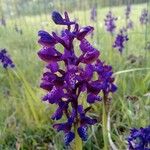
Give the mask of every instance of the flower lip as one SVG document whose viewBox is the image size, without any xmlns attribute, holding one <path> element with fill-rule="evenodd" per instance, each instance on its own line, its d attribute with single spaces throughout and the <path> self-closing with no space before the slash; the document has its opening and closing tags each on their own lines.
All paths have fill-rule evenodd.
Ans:
<svg viewBox="0 0 150 150">
<path fill-rule="evenodd" d="M 51 119 L 56 120 L 58 120 L 62 118 L 63 114 L 63 108 L 59 106 L 55 112 L 52 116 Z"/>
<path fill-rule="evenodd" d="M 87 131 L 87 127 L 86 126 L 82 126 L 78 128 L 78 133 L 80 137 L 83 141 L 86 141 L 88 137 Z"/>
<path fill-rule="evenodd" d="M 45 48 L 41 49 L 38 53 L 38 56 L 43 60 L 47 62 L 59 60 L 61 57 L 61 55 L 55 48 L 51 47 L 49 48 Z"/>
<path fill-rule="evenodd" d="M 71 132 L 69 132 L 65 134 L 65 137 L 64 141 L 65 139 L 65 144 L 68 145 L 69 145 L 71 141 L 75 138 L 75 134 L 74 133 L 70 131 Z"/>
</svg>

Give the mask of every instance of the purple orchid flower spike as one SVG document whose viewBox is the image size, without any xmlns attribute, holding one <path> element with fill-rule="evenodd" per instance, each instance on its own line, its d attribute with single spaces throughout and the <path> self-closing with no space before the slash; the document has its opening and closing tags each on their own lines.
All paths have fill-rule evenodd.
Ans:
<svg viewBox="0 0 150 150">
<path fill-rule="evenodd" d="M 149 17 L 149 13 L 147 9 L 143 9 L 141 13 L 141 15 L 139 19 L 141 24 L 143 25 L 147 24 L 150 20 Z"/>
<path fill-rule="evenodd" d="M 136 128 L 131 129 L 130 134 L 127 139 L 128 143 L 128 146 L 129 150 L 149 150 L 150 148 L 150 126 L 143 128 L 141 127 L 140 129 L 136 129 Z"/>
<path fill-rule="evenodd" d="M 107 13 L 105 20 L 104 18 L 106 29 L 106 30 L 112 34 L 113 34 L 116 28 L 115 22 L 116 22 L 118 18 L 113 16 L 112 12 L 110 11 L 109 10 L 108 15 Z"/>
<path fill-rule="evenodd" d="M 90 19 L 95 22 L 96 22 L 97 18 L 97 9 L 96 5 L 92 7 L 91 12 L 91 18 Z"/>
<path fill-rule="evenodd" d="M 3 67 L 3 68 L 7 69 L 8 67 L 12 68 L 16 67 L 15 66 L 9 55 L 7 53 L 6 49 L 2 49 L 0 52 L 0 62 L 2 63 Z"/>
<path fill-rule="evenodd" d="M 113 45 L 114 48 L 118 49 L 121 54 L 122 54 L 123 50 L 125 46 L 125 44 L 129 39 L 126 31 L 128 31 L 124 28 L 122 29 L 121 29 L 117 35 Z"/>
<path fill-rule="evenodd" d="M 129 29 L 133 29 L 133 22 L 130 17 L 131 13 L 131 9 L 132 11 L 131 6 L 132 5 L 127 5 L 126 9 L 125 10 L 126 24 L 126 29 L 128 30 Z"/>
<path fill-rule="evenodd" d="M 133 29 L 134 24 L 132 20 L 128 20 L 127 23 L 127 24 L 126 28 L 129 29 Z"/>
<path fill-rule="evenodd" d="M 127 5 L 126 10 L 125 8 L 125 13 L 126 19 L 129 19 L 130 18 L 131 10 L 131 5 Z"/>
<path fill-rule="evenodd" d="M 56 120 L 60 120 L 63 116 L 66 117 L 66 121 L 61 123 L 57 123 L 52 126 L 58 131 L 63 131 L 66 137 L 64 138 L 66 145 L 69 145 L 71 141 L 75 138 L 75 135 L 73 127 L 76 125 L 78 134 L 83 141 L 87 140 L 88 136 L 88 126 L 93 125 L 98 121 L 94 118 L 92 118 L 87 114 L 91 107 L 86 108 L 82 105 L 82 101 L 79 98 L 81 94 L 87 94 L 86 101 L 90 105 L 103 100 L 99 94 L 102 92 L 107 95 L 116 91 L 116 86 L 114 83 L 114 79 L 112 75 L 112 67 L 107 65 L 99 59 L 100 53 L 97 49 L 90 44 L 86 38 L 90 34 L 93 32 L 94 28 L 90 26 L 80 27 L 78 23 L 71 21 L 70 20 L 67 13 L 65 11 L 65 19 L 57 12 L 53 12 L 52 17 L 54 22 L 59 25 L 67 25 L 67 29 L 63 29 L 63 34 L 58 35 L 54 32 L 51 34 L 45 31 L 39 31 L 38 35 L 40 36 L 39 43 L 43 48 L 38 52 L 38 56 L 46 63 L 46 71 L 43 75 L 42 80 L 40 87 L 47 91 L 47 94 L 43 97 L 43 101 L 47 101 L 51 104 L 57 105 L 57 109 L 52 116 L 51 119 Z M 77 55 L 75 50 L 74 43 L 75 39 L 79 41 L 80 55 Z M 57 44 L 61 45 L 64 49 L 63 51 L 56 48 Z M 95 81 L 94 76 L 95 72 L 98 77 Z M 63 62 L 64 66 L 61 66 Z"/>
</svg>

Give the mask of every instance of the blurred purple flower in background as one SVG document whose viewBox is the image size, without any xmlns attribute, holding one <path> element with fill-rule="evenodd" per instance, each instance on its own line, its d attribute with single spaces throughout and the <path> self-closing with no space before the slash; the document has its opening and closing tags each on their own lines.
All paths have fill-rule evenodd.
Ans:
<svg viewBox="0 0 150 150">
<path fill-rule="evenodd" d="M 115 41 L 113 45 L 114 48 L 118 49 L 120 53 L 122 53 L 125 46 L 125 44 L 129 39 L 126 31 L 128 31 L 124 28 L 122 28 L 117 35 Z"/>
<path fill-rule="evenodd" d="M 3 67 L 3 68 L 7 69 L 8 67 L 12 68 L 16 66 L 13 64 L 13 62 L 10 57 L 7 53 L 8 52 L 4 49 L 3 48 L 0 52 L 0 63 L 2 63 Z"/>
<path fill-rule="evenodd" d="M 127 139 L 128 141 L 129 150 L 150 150 L 150 126 L 147 127 L 138 129 L 135 128 L 131 129 L 130 134 Z"/>
<path fill-rule="evenodd" d="M 129 19 L 130 18 L 131 10 L 131 5 L 127 5 L 126 10 L 125 8 L 125 13 L 126 19 Z"/>
<path fill-rule="evenodd" d="M 97 20 L 97 6 L 96 5 L 92 7 L 91 12 L 91 20 L 96 22 Z"/>
<path fill-rule="evenodd" d="M 5 28 L 6 24 L 6 21 L 3 15 L 2 16 L 0 21 L 0 25 L 4 26 Z"/>
<path fill-rule="evenodd" d="M 133 21 L 132 20 L 128 20 L 127 23 L 127 27 L 125 28 L 129 29 L 133 29 Z"/>
<path fill-rule="evenodd" d="M 149 13 L 147 9 L 143 9 L 141 13 L 141 15 L 139 19 L 141 24 L 143 25 L 147 24 L 150 20 L 149 17 Z"/>
<path fill-rule="evenodd" d="M 44 47 L 38 52 L 38 56 L 44 61 L 48 63 L 46 64 L 47 71 L 43 73 L 42 82 L 40 87 L 48 91 L 46 95 L 43 97 L 43 101 L 47 101 L 51 104 L 56 104 L 57 108 L 55 112 L 51 118 L 54 120 L 60 120 L 63 116 L 66 117 L 66 122 L 54 124 L 53 127 L 58 131 L 63 131 L 65 135 L 65 142 L 67 146 L 75 137 L 73 126 L 77 126 L 77 130 L 80 137 L 83 141 L 87 140 L 87 133 L 89 125 L 94 125 L 97 121 L 96 119 L 89 117 L 87 113 L 90 110 L 91 106 L 84 108 L 83 101 L 87 101 L 90 105 L 103 99 L 99 95 L 100 91 L 101 92 L 106 95 L 112 92 L 115 92 L 117 88 L 114 84 L 114 79 L 112 76 L 112 67 L 107 65 L 99 59 L 100 52 L 95 48 L 87 41 L 85 37 L 91 33 L 94 29 L 92 26 L 80 27 L 78 23 L 70 21 L 67 12 L 64 13 L 65 17 L 63 18 L 59 13 L 54 11 L 52 14 L 52 18 L 55 23 L 59 25 L 67 25 L 67 29 L 63 30 L 63 34 L 59 36 L 54 32 L 51 34 L 45 31 L 39 31 L 38 35 L 40 36 L 39 43 Z M 74 48 L 74 40 L 79 40 L 79 48 L 81 53 L 78 57 L 77 52 Z M 63 46 L 64 51 L 59 51 L 55 46 L 58 44 Z M 86 99 L 79 99 L 81 94 L 86 94 Z M 97 78 L 93 78 L 95 73 L 97 74 Z"/>
<path fill-rule="evenodd" d="M 133 22 L 130 18 L 131 12 L 131 5 L 127 5 L 126 9 L 125 10 L 126 24 L 126 28 L 129 29 L 133 29 Z"/>
<path fill-rule="evenodd" d="M 111 11 L 109 11 L 108 14 L 107 13 L 105 20 L 104 18 L 106 29 L 106 30 L 112 34 L 114 33 L 112 32 L 114 32 L 116 27 L 115 22 L 117 21 L 117 17 L 114 17 Z"/>
</svg>

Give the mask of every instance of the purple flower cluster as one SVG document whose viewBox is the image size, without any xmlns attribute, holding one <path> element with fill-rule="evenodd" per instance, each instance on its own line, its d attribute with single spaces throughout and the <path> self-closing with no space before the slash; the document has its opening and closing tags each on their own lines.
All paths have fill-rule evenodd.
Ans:
<svg viewBox="0 0 150 150">
<path fill-rule="evenodd" d="M 125 28 L 124 28 L 122 29 L 121 29 L 119 33 L 117 35 L 115 39 L 115 41 L 113 45 L 114 48 L 118 49 L 121 54 L 123 50 L 125 46 L 124 47 L 125 44 L 129 39 Z"/>
<path fill-rule="evenodd" d="M 141 15 L 139 19 L 141 24 L 143 25 L 148 23 L 149 21 L 149 14 L 147 9 L 143 9 L 141 13 Z"/>
<path fill-rule="evenodd" d="M 112 34 L 114 31 L 116 27 L 115 22 L 117 19 L 117 17 L 114 17 L 111 11 L 109 11 L 108 14 L 107 13 L 105 20 L 104 18 L 106 29 L 106 30 Z"/>
<path fill-rule="evenodd" d="M 54 32 L 51 34 L 45 31 L 39 31 L 38 35 L 40 36 L 39 43 L 44 47 L 38 52 L 38 56 L 44 61 L 48 63 L 46 64 L 47 71 L 43 75 L 42 80 L 41 87 L 49 92 L 43 97 L 43 101 L 47 101 L 51 104 L 55 104 L 58 106 L 55 112 L 51 117 L 53 120 L 57 120 L 61 119 L 64 114 L 68 120 L 66 122 L 54 124 L 53 127 L 58 131 L 63 131 L 65 134 L 65 142 L 67 146 L 75 137 L 75 135 L 72 128 L 75 124 L 78 128 L 77 130 L 79 135 L 83 141 L 87 140 L 87 130 L 89 125 L 93 125 L 98 121 L 86 115 L 91 106 L 86 108 L 82 104 L 83 100 L 79 99 L 80 94 L 86 93 L 86 101 L 90 104 L 101 101 L 102 98 L 98 95 L 101 91 L 106 95 L 111 92 L 115 92 L 117 88 L 114 84 L 114 79 L 112 76 L 112 67 L 105 64 L 105 63 L 98 59 L 100 52 L 95 48 L 87 41 L 85 37 L 92 32 L 94 28 L 90 26 L 80 28 L 79 24 L 70 21 L 67 12 L 65 12 L 65 19 L 57 12 L 52 12 L 52 18 L 55 23 L 61 25 L 67 25 L 67 29 L 64 30 L 63 34 L 59 36 Z M 79 47 L 82 55 L 78 56 L 73 44 L 74 40 L 79 40 Z M 65 51 L 59 51 L 56 47 L 56 45 L 61 45 Z M 97 79 L 94 80 L 94 76 L 95 72 L 97 75 Z"/>
<path fill-rule="evenodd" d="M 97 8 L 98 7 L 94 6 L 93 7 L 91 10 L 91 20 L 93 21 L 97 21 Z"/>
<path fill-rule="evenodd" d="M 3 67 L 3 69 L 4 67 L 5 69 L 9 67 L 12 68 L 16 66 L 14 65 L 13 62 L 7 53 L 8 52 L 4 49 L 3 48 L 0 52 L 0 62 L 2 63 Z"/>
<path fill-rule="evenodd" d="M 127 22 L 126 27 L 128 29 L 132 29 L 133 27 L 133 22 L 130 18 L 131 10 L 131 5 L 127 5 L 126 9 L 125 10 L 126 24 Z"/>
<path fill-rule="evenodd" d="M 135 128 L 131 129 L 130 134 L 130 136 L 126 139 L 128 140 L 129 150 L 150 150 L 150 126 L 147 127 L 138 129 Z"/>
</svg>

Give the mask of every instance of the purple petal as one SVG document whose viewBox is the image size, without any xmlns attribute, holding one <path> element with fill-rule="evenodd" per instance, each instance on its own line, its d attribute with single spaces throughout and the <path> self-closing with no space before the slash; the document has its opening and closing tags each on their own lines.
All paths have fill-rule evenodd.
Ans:
<svg viewBox="0 0 150 150">
<path fill-rule="evenodd" d="M 111 86 L 111 92 L 115 92 L 117 90 L 117 86 L 113 84 Z"/>
<path fill-rule="evenodd" d="M 56 49 L 52 47 L 48 48 L 44 48 L 42 49 L 38 52 L 38 56 L 43 60 L 47 62 L 52 61 L 56 61 L 60 59 L 61 55 L 59 55 Z"/>
<path fill-rule="evenodd" d="M 82 105 L 78 105 L 78 109 L 77 107 L 78 112 L 80 115 L 84 114 L 84 110 Z"/>
<path fill-rule="evenodd" d="M 53 81 L 55 82 L 53 82 L 55 86 L 59 88 L 60 87 L 61 89 L 64 83 L 64 77 L 62 76 L 63 77 L 58 77 Z"/>
<path fill-rule="evenodd" d="M 49 101 L 49 103 L 54 104 L 52 103 L 57 103 L 64 95 L 63 90 L 59 88 L 57 89 L 56 87 L 52 87 L 54 88 L 49 92 L 48 93 L 46 96 L 44 96 L 43 100 L 45 101 Z"/>
<path fill-rule="evenodd" d="M 78 133 L 80 137 L 83 141 L 86 141 L 88 137 L 87 131 L 87 127 L 86 126 L 82 126 L 78 128 Z"/>
<path fill-rule="evenodd" d="M 55 24 L 60 24 L 60 25 L 64 24 L 64 20 L 59 12 L 55 11 L 53 11 L 52 14 L 52 20 L 53 20 Z"/>
<path fill-rule="evenodd" d="M 70 131 L 72 126 L 73 125 L 68 122 L 64 122 L 66 123 L 62 123 L 54 124 L 53 127 L 55 129 L 59 132 L 60 131 L 64 131 L 64 133 L 66 133 Z"/>
<path fill-rule="evenodd" d="M 74 89 L 76 84 L 76 80 L 77 82 L 75 73 L 70 72 L 69 71 L 66 75 L 65 79 L 67 84 L 71 87 L 70 88 Z"/>
<path fill-rule="evenodd" d="M 54 124 L 53 127 L 55 129 L 59 132 L 60 131 L 65 130 L 66 124 L 67 123 L 57 123 L 59 124 Z"/>
<path fill-rule="evenodd" d="M 58 107 L 54 114 L 52 115 L 51 119 L 56 120 L 58 120 L 62 118 L 63 112 L 63 108 L 62 107 Z"/>
<path fill-rule="evenodd" d="M 96 119 L 89 118 L 91 117 L 83 116 L 85 117 L 81 118 L 81 124 L 83 125 L 90 124 L 88 125 L 93 125 L 98 122 L 97 121 Z"/>
<path fill-rule="evenodd" d="M 91 93 L 98 94 L 102 89 L 102 85 L 98 80 L 96 81 L 91 82 L 93 83 L 88 84 L 88 92 Z"/>
<path fill-rule="evenodd" d="M 59 37 L 55 32 L 52 32 L 53 35 L 57 41 L 61 44 L 67 49 L 69 48 L 68 41 L 69 40 L 63 37 Z"/>
<path fill-rule="evenodd" d="M 69 22 L 70 22 L 70 20 L 67 12 L 65 10 L 64 14 L 65 16 L 65 20 Z"/>
<path fill-rule="evenodd" d="M 85 69 L 84 76 L 85 77 L 89 80 L 93 77 L 93 71 L 94 73 L 93 66 L 91 64 L 87 64 L 89 65 L 86 65 Z"/>
<path fill-rule="evenodd" d="M 89 64 L 95 62 L 93 61 L 97 60 L 98 56 L 99 58 L 100 52 L 96 50 L 94 51 L 92 51 L 86 52 L 81 61 L 81 62 Z"/>
<path fill-rule="evenodd" d="M 73 124 L 76 117 L 77 116 L 76 112 L 77 111 L 73 108 L 69 118 L 68 117 L 68 122 L 72 125 Z"/>
<path fill-rule="evenodd" d="M 91 93 L 89 94 L 88 94 L 87 98 L 87 102 L 91 104 L 95 102 L 96 101 L 100 101 L 101 99 L 101 97 Z"/>
<path fill-rule="evenodd" d="M 64 141 L 65 139 L 65 144 L 68 145 L 69 145 L 71 141 L 75 138 L 75 134 L 74 133 L 70 131 L 71 132 L 66 133 L 65 136 Z"/>
<path fill-rule="evenodd" d="M 75 22 L 71 22 L 70 23 L 69 18 L 66 12 L 65 13 L 65 19 L 63 19 L 60 13 L 56 11 L 53 11 L 52 16 L 52 20 L 53 20 L 55 24 L 62 25 L 70 25 L 75 24 Z"/>
<path fill-rule="evenodd" d="M 64 29 L 62 29 L 61 32 L 61 37 L 67 36 L 66 35 L 66 34 Z"/>
<path fill-rule="evenodd" d="M 57 62 L 53 62 L 49 64 L 46 66 L 46 67 L 51 70 L 52 73 L 54 73 L 58 71 L 59 67 L 58 63 Z"/>
<path fill-rule="evenodd" d="M 81 49 L 83 53 L 89 52 L 90 50 L 90 52 L 93 51 L 99 51 L 93 47 L 86 39 L 82 39 L 84 40 L 81 40 L 80 45 L 80 49 Z"/>
<path fill-rule="evenodd" d="M 39 38 L 38 43 L 39 43 L 44 46 L 52 46 L 56 44 L 56 41 L 48 32 L 41 30 L 38 32 L 38 36 L 40 36 L 40 40 Z"/>
<path fill-rule="evenodd" d="M 94 29 L 94 28 L 90 26 L 85 26 L 87 27 L 84 27 L 80 29 L 78 34 L 77 35 L 77 39 L 80 40 L 84 39 L 85 37 L 86 36 L 91 33 Z"/>
<path fill-rule="evenodd" d="M 42 82 L 40 85 L 40 87 L 48 91 L 50 91 L 52 89 L 53 85 L 51 83 L 47 82 Z"/>
<path fill-rule="evenodd" d="M 52 72 L 45 72 L 43 75 L 42 80 L 44 81 L 51 82 L 55 80 L 57 76 L 56 75 L 51 73 Z"/>
</svg>

